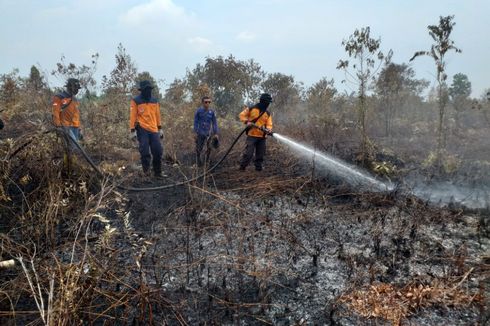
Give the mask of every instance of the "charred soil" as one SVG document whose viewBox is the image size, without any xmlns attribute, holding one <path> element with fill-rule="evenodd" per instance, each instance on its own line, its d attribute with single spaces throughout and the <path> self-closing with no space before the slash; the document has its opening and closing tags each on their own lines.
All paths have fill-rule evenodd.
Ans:
<svg viewBox="0 0 490 326">
<path fill-rule="evenodd" d="M 125 192 L 117 189 L 110 179 L 98 180 L 80 157 L 70 176 L 62 174 L 62 156 L 57 138 L 46 134 L 33 136 L 31 144 L 3 164 L 0 197 L 2 261 L 13 259 L 16 265 L 0 270 L 0 321 L 5 325 L 24 324 L 29 322 L 118 325 L 153 324 L 303 325 L 416 324 L 488 324 L 489 222 L 487 213 L 435 207 L 407 194 L 395 193 L 361 193 L 316 171 L 309 165 L 284 155 L 278 145 L 270 142 L 265 169 L 259 172 L 250 167 L 245 171 L 238 171 L 239 150 L 234 150 L 226 162 L 212 174 L 180 187 L 150 192 Z M 166 179 L 142 178 L 137 168 L 127 164 L 105 163 L 104 170 L 124 185 L 143 187 L 174 183 L 199 174 L 203 170 L 191 166 L 192 161 L 172 161 L 165 163 Z M 25 142 L 2 143 L 2 157 L 6 157 Z"/>
</svg>

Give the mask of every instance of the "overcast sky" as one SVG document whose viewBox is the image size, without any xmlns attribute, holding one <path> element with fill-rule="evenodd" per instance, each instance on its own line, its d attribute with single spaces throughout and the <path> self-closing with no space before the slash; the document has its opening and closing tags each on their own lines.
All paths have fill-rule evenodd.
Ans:
<svg viewBox="0 0 490 326">
<path fill-rule="evenodd" d="M 108 74 L 115 65 L 114 58 L 118 43 L 122 43 L 137 64 L 139 71 L 149 71 L 154 77 L 165 81 L 164 88 L 176 77 L 183 77 L 187 68 L 192 68 L 207 56 L 230 55 L 245 60 L 252 58 L 268 73 L 279 72 L 290 75 L 309 86 L 323 77 L 334 78 L 337 88 L 342 89 L 343 74 L 336 70 L 337 61 L 346 57 L 340 43 L 357 28 L 370 26 L 372 36 L 381 38 L 382 50 L 394 50 L 393 62 L 406 64 L 415 51 L 429 49 L 432 42 L 426 26 L 438 23 L 439 16 L 455 15 L 456 26 L 451 37 L 464 53 L 447 55 L 447 69 L 450 84 L 453 74 L 461 72 L 468 75 L 473 87 L 473 96 L 479 97 L 486 88 L 490 88 L 490 71 L 488 61 L 490 54 L 490 0 L 484 0 L 279 0 L 36 0 L 0 0 L 0 75 L 19 67 L 21 75 L 27 75 L 31 65 L 35 64 L 48 74 L 63 54 L 69 62 L 81 65 L 90 63 L 90 55 L 97 52 L 100 56 L 97 73 L 99 83 L 101 75 Z M 434 83 L 435 70 L 433 62 L 429 57 L 421 57 L 411 64 L 419 78 L 424 78 Z M 61 82 L 49 76 L 50 86 L 58 86 Z"/>
</svg>

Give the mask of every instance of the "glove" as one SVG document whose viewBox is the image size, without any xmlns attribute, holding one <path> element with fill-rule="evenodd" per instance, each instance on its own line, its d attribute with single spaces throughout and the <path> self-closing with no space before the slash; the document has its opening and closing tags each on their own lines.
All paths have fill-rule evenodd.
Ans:
<svg viewBox="0 0 490 326">
<path fill-rule="evenodd" d="M 136 136 L 136 132 L 134 129 L 130 131 L 130 134 L 129 139 L 132 141 L 136 140 L 137 134 Z"/>
<path fill-rule="evenodd" d="M 160 140 L 161 139 L 163 139 L 164 134 L 162 129 L 159 129 L 158 132 Z"/>
<path fill-rule="evenodd" d="M 272 131 L 269 129 L 265 127 L 262 127 L 259 129 L 267 135 L 272 135 Z"/>
</svg>

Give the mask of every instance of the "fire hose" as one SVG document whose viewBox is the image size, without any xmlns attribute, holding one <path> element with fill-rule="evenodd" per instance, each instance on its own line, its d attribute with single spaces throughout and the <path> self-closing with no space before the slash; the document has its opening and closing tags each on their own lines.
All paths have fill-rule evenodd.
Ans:
<svg viewBox="0 0 490 326">
<path fill-rule="evenodd" d="M 273 132 L 263 127 L 259 127 L 255 124 L 251 124 L 243 129 L 236 137 L 223 156 L 211 167 L 199 175 L 190 179 L 173 184 L 151 187 L 144 187 L 140 188 L 123 186 L 118 184 L 116 188 L 127 191 L 155 191 L 167 189 L 187 184 L 197 180 L 203 177 L 217 168 L 229 154 L 243 134 L 247 132 L 251 128 L 257 128 L 259 129 L 268 135 L 273 136 Z M 61 128 L 55 128 L 43 132 L 43 134 L 54 132 L 58 133 L 70 140 L 80 152 L 84 158 L 95 172 L 102 178 L 106 178 L 106 176 L 97 166 L 91 158 L 75 139 L 68 132 Z M 12 153 L 6 157 L 7 161 L 11 159 L 29 145 L 34 140 L 31 139 L 25 143 Z"/>
<path fill-rule="evenodd" d="M 152 187 L 144 187 L 140 188 L 123 186 L 124 185 L 117 185 L 117 188 L 122 190 L 129 191 L 137 192 L 150 191 L 155 191 L 167 189 L 187 184 L 197 180 L 203 177 L 209 173 L 215 170 L 224 160 L 228 156 L 231 151 L 243 134 L 247 132 L 251 128 L 255 128 L 259 129 L 268 135 L 273 136 L 273 132 L 263 127 L 259 127 L 255 124 L 251 124 L 245 128 L 238 134 L 229 147 L 223 156 L 215 164 L 205 171 L 199 175 L 187 180 L 172 184 Z M 70 140 L 77 148 L 85 159 L 89 164 L 97 173 L 100 177 L 104 178 L 106 177 L 102 171 L 96 165 L 91 158 L 74 138 L 68 133 L 65 130 L 61 129 L 59 131 L 63 133 L 66 138 L 67 136 Z"/>
</svg>

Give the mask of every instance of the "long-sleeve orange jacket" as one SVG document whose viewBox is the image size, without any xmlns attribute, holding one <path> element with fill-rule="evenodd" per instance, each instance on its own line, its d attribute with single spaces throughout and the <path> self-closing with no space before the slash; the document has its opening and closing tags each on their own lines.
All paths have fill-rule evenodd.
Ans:
<svg viewBox="0 0 490 326">
<path fill-rule="evenodd" d="M 54 96 L 52 104 L 53 120 L 55 126 L 76 127 L 80 127 L 80 117 L 79 104 L 78 100 L 74 97 L 65 92 L 63 92 Z"/>
<path fill-rule="evenodd" d="M 272 130 L 273 125 L 272 122 L 272 118 L 269 112 L 267 111 L 264 112 L 256 122 L 255 120 L 261 113 L 259 108 L 255 107 L 250 108 L 246 107 L 239 115 L 240 121 L 244 123 L 250 122 L 254 122 L 257 127 L 265 126 L 267 129 Z M 246 135 L 261 138 L 265 138 L 266 134 L 262 131 L 257 128 L 251 128 Z"/>
<path fill-rule="evenodd" d="M 142 129 L 152 132 L 158 132 L 159 129 L 161 129 L 161 123 L 160 106 L 158 102 L 155 98 L 152 98 L 148 101 L 142 100 L 144 99 L 140 95 L 135 97 L 131 100 L 130 107 L 130 126 L 129 126 L 131 130 L 135 129 L 137 123 Z"/>
</svg>

